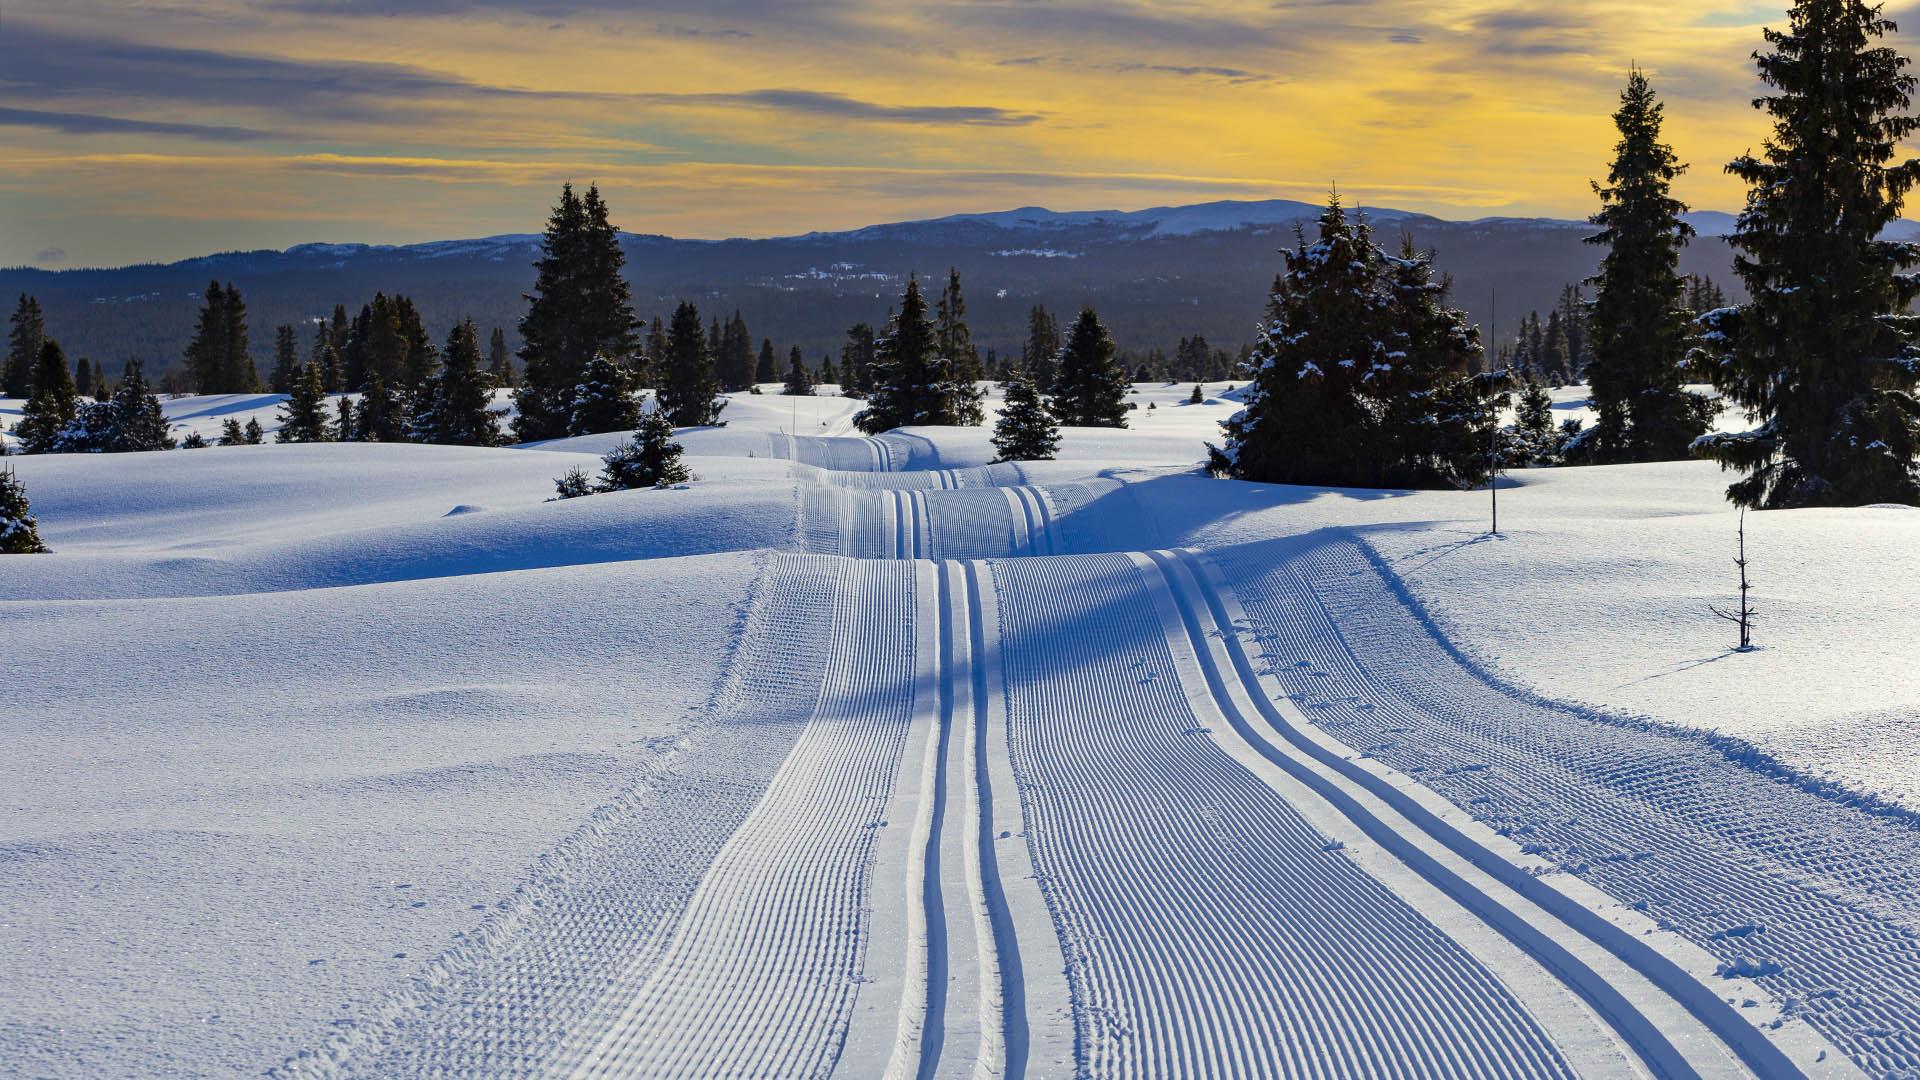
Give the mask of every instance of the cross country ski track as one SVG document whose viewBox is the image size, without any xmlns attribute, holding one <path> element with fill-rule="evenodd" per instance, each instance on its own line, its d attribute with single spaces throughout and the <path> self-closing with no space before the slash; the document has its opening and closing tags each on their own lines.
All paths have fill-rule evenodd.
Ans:
<svg viewBox="0 0 1920 1080">
<path fill-rule="evenodd" d="M 390 1000 L 380 1019 L 287 1060 L 284 1075 L 1084 1077 L 1920 1076 L 1920 832 L 1788 782 L 1701 740 L 1566 708 L 1505 687 L 1453 651 L 1366 545 L 1343 534 L 1206 552 L 1149 549 L 1072 555 L 1076 537 L 1125 535 L 1075 518 L 1124 486 L 1109 480 L 1037 486 L 1016 466 L 900 471 L 931 452 L 908 438 L 771 437 L 772 453 L 798 463 L 801 552 L 766 555 L 725 684 L 672 749 L 557 853 L 517 897 Z"/>
</svg>

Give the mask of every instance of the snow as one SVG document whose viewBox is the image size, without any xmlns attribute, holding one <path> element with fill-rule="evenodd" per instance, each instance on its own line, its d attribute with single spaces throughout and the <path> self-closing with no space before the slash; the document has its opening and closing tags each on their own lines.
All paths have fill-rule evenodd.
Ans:
<svg viewBox="0 0 1920 1080">
<path fill-rule="evenodd" d="M 1486 492 L 1360 492 L 1215 482 L 1195 468 L 1242 394 L 1187 385 L 1134 387 L 1129 430 L 1066 429 L 1058 461 L 994 465 L 987 428 L 857 433 L 850 399 L 733 395 L 719 427 L 683 432 L 693 485 L 550 502 L 555 478 L 627 437 L 623 431 L 508 449 L 346 444 L 12 459 L 55 554 L 0 560 L 0 623 L 10 670 L 0 728 L 13 768 L 0 845 L 0 1070 L 25 1074 L 650 1075 L 701 1069 L 769 1074 L 1370 1072 L 1481 1077 L 1636 1073 L 1900 1075 L 1920 1066 L 1920 1013 L 1912 1007 L 1920 682 L 1911 662 L 1920 511 L 1886 507 L 1748 515 L 1760 650 L 1742 655 L 1707 608 L 1735 592 L 1734 524 L 1719 470 L 1703 462 L 1508 472 L 1492 537 Z M 275 427 L 275 397 L 168 400 L 168 419 L 212 437 L 227 416 Z M 1555 390 L 1556 417 L 1583 415 L 1584 388 Z"/>
</svg>

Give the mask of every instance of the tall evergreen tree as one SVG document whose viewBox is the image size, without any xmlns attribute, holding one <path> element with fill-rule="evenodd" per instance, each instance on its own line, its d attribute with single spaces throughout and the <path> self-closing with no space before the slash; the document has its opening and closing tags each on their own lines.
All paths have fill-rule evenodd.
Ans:
<svg viewBox="0 0 1920 1080">
<path fill-rule="evenodd" d="M 1591 435 L 1581 442 L 1584 461 L 1613 462 L 1670 460 L 1687 457 L 1692 442 L 1706 432 L 1712 410 L 1710 401 L 1683 388 L 1683 370 L 1692 334 L 1678 268 L 1679 253 L 1695 232 L 1681 217 L 1688 208 L 1671 195 L 1671 184 L 1687 169 L 1661 137 L 1664 110 L 1643 72 L 1632 70 L 1614 121 L 1621 135 L 1607 185 L 1593 184 L 1603 206 L 1591 221 L 1603 230 L 1587 241 L 1609 248 L 1594 282 L 1597 292 L 1588 321 L 1594 339 L 1587 374 L 1598 419 Z"/>
<path fill-rule="evenodd" d="M 719 348 L 715 357 L 716 367 L 724 392 L 745 392 L 756 382 L 755 354 L 747 324 L 737 309 L 731 319 L 722 326 Z"/>
<path fill-rule="evenodd" d="M 630 287 L 623 276 L 624 254 L 597 187 L 590 187 L 582 198 L 567 184 L 548 222 L 527 315 L 520 321 L 522 373 L 514 431 L 521 442 L 562 436 L 570 419 L 573 391 L 591 358 L 603 354 L 619 366 L 631 366 L 640 350 L 639 324 L 633 312 Z"/>
<path fill-rule="evenodd" d="M 805 363 L 800 346 L 794 346 L 790 352 L 788 369 L 782 393 L 787 396 L 812 396 L 815 392 L 814 380 Z"/>
<path fill-rule="evenodd" d="M 903 426 L 955 426 L 965 406 L 954 376 L 953 364 L 939 353 L 936 327 L 928 318 L 928 308 L 915 277 L 911 276 L 899 312 L 890 323 L 888 335 L 877 343 L 876 357 L 870 369 L 871 386 L 866 406 L 853 420 L 867 434 L 875 434 Z"/>
<path fill-rule="evenodd" d="M 1086 307 L 1080 314 L 1060 354 L 1051 403 L 1051 411 L 1065 427 L 1127 427 L 1127 375 L 1116 359 L 1117 350 L 1107 330 L 1092 307 Z"/>
<path fill-rule="evenodd" d="M 1388 258 L 1383 283 L 1389 295 L 1388 370 L 1377 371 L 1362 380 L 1376 426 L 1373 435 L 1380 460 L 1378 480 L 1385 485 L 1420 488 L 1466 488 L 1483 482 L 1487 475 L 1487 449 L 1496 419 L 1495 396 L 1506 380 L 1474 374 L 1483 359 L 1479 337 L 1465 313 L 1448 305 L 1452 281 L 1433 273 L 1434 253 L 1417 250 L 1410 236 L 1404 236 L 1398 258 Z"/>
<path fill-rule="evenodd" d="M 195 333 L 186 353 L 187 374 L 195 392 L 202 394 L 253 393 L 259 389 L 258 374 L 250 351 L 245 302 L 239 290 L 230 283 L 223 287 L 216 281 L 210 283 L 205 294 Z"/>
<path fill-rule="evenodd" d="M 43 312 L 37 297 L 21 294 L 15 311 L 10 318 L 9 343 L 4 364 L 0 364 L 0 397 L 25 398 L 30 395 L 33 372 L 46 337 Z"/>
<path fill-rule="evenodd" d="M 492 379 L 482 369 L 477 329 L 471 319 L 465 319 L 450 331 L 442 361 L 421 399 L 421 407 L 412 418 L 412 435 L 419 442 L 447 445 L 496 446 L 502 439 L 498 416 L 492 411 Z"/>
<path fill-rule="evenodd" d="M 770 339 L 764 339 L 758 355 L 754 378 L 755 383 L 763 384 L 775 381 L 778 377 L 777 363 L 775 349 Z"/>
<path fill-rule="evenodd" d="M 275 360 L 269 376 L 269 390 L 276 394 L 289 393 L 294 372 L 300 366 L 299 350 L 295 327 L 291 325 L 280 325 L 276 331 Z"/>
<path fill-rule="evenodd" d="M 657 314 L 652 320 L 645 339 L 644 353 L 647 361 L 643 384 L 649 388 L 656 388 L 664 358 L 667 354 L 667 340 L 665 324 Z"/>
<path fill-rule="evenodd" d="M 329 335 L 331 348 L 320 368 L 324 391 L 328 393 L 340 393 L 346 391 L 343 356 L 351 333 L 351 325 L 345 306 L 336 304 L 329 328 Z"/>
<path fill-rule="evenodd" d="M 720 398 L 720 386 L 697 307 L 683 301 L 677 308 L 667 331 L 665 355 L 659 371 L 659 386 L 656 393 L 658 407 L 675 427 L 704 426 L 715 424 L 725 403 Z"/>
<path fill-rule="evenodd" d="M 320 369 L 310 362 L 301 368 L 297 374 L 287 400 L 281 404 L 279 415 L 280 427 L 275 434 L 276 441 L 282 443 L 303 443 L 332 441 L 336 431 L 329 419 Z M 350 421 L 343 409 L 342 428 L 350 432 Z M 343 397 L 340 401 L 344 407 L 348 399 Z"/>
<path fill-rule="evenodd" d="M 964 426 L 978 425 L 984 421 L 983 391 L 978 386 L 984 376 L 979 353 L 972 340 L 958 268 L 950 268 L 948 279 L 936 310 L 937 352 L 947 361 L 956 390 L 955 412 L 957 423 Z"/>
<path fill-rule="evenodd" d="M 846 340 L 841 349 L 841 364 L 844 395 L 851 397 L 864 397 L 870 389 L 870 371 L 877 358 L 877 337 L 871 325 L 862 321 L 848 330 Z"/>
<path fill-rule="evenodd" d="M 333 392 L 342 385 L 343 378 L 341 370 L 339 345 L 331 328 L 323 320 L 315 323 L 313 339 L 308 353 L 307 366 L 313 367 L 320 377 L 323 392 Z M 344 321 L 344 308 L 336 307 L 336 311 Z M 293 393 L 291 384 L 286 392 Z"/>
<path fill-rule="evenodd" d="M 0 468 L 0 554 L 30 554 L 45 553 L 49 550 L 39 536 L 37 529 L 37 520 L 32 512 L 25 488 L 11 467 Z"/>
<path fill-rule="evenodd" d="M 1696 446 L 1725 467 L 1747 475 L 1729 488 L 1729 499 L 1744 507 L 1836 506 L 1920 501 L 1914 466 L 1920 416 L 1914 393 L 1920 358 L 1908 309 L 1920 290 L 1920 281 L 1903 272 L 1920 260 L 1920 246 L 1879 240 L 1920 175 L 1920 160 L 1896 160 L 1902 143 L 1920 129 L 1920 119 L 1904 115 L 1917 84 L 1906 59 L 1879 41 L 1896 29 L 1877 6 L 1857 0 L 1798 0 L 1789 11 L 1790 30 L 1765 32 L 1772 51 L 1756 55 L 1760 76 L 1776 92 L 1758 102 L 1775 123 L 1762 155 L 1738 158 L 1728 169 L 1751 186 L 1735 235 L 1736 268 L 1751 299 L 1742 308 L 1708 317 L 1716 386 L 1760 421 L 1749 433 L 1705 436 Z"/>
<path fill-rule="evenodd" d="M 1042 305 L 1035 305 L 1029 312 L 1028 335 L 1023 347 L 1020 366 L 1031 374 L 1038 388 L 1044 393 L 1051 392 L 1061 346 L 1060 330 L 1057 321 Z"/>
<path fill-rule="evenodd" d="M 500 388 L 510 388 L 516 385 L 516 378 L 511 353 L 508 348 L 504 330 L 497 326 L 492 329 L 489 342 L 487 370 L 494 386 Z"/>
<path fill-rule="evenodd" d="M 78 403 L 70 369 L 64 353 L 57 341 L 50 338 L 44 340 L 31 377 L 32 392 L 13 431 L 24 453 L 45 453 L 54 451 L 60 434 L 77 415 Z"/>
<path fill-rule="evenodd" d="M 1030 373 L 1023 368 L 1017 368 L 1009 375 L 1004 405 L 996 422 L 993 440 L 997 461 L 1034 461 L 1055 459 L 1059 442 L 1059 425 L 1041 396 Z"/>
</svg>

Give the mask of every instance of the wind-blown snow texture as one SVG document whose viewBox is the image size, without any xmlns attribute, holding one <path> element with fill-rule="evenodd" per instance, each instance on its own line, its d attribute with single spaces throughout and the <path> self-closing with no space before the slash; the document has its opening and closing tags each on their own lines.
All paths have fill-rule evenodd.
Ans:
<svg viewBox="0 0 1920 1080">
<path fill-rule="evenodd" d="M 16 461 L 56 555 L 0 560 L 0 624 L 11 674 L 0 732 L 17 762 L 0 855 L 0 1072 L 30 1075 L 534 1076 L 845 1075 L 1920 1076 L 1920 789 L 1909 770 L 1920 694 L 1904 645 L 1920 634 L 1910 595 L 1920 518 L 1890 508 L 1751 516 L 1764 651 L 1733 656 L 1704 605 L 1727 592 L 1731 525 L 1712 468 L 1683 464 L 1516 474 L 1503 494 L 1503 538 L 1483 537 L 1485 494 L 1316 491 L 1208 481 L 1192 469 L 1232 400 L 1188 406 L 1187 387 L 1138 387 L 1130 431 L 1067 431 L 1059 462 L 996 464 L 984 429 L 854 433 L 846 400 L 735 396 L 722 427 L 682 433 L 699 480 L 690 487 L 548 502 L 553 478 L 621 439 L 621 432 L 504 450 L 358 445 L 276 446 Z M 260 398 L 173 400 L 168 415 L 191 426 L 272 408 Z"/>
</svg>

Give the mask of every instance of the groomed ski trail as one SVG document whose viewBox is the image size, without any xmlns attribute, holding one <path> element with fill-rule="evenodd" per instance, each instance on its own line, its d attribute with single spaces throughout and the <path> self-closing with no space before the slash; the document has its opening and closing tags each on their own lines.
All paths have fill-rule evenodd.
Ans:
<svg viewBox="0 0 1920 1080">
<path fill-rule="evenodd" d="M 1062 959 L 1018 831 L 1019 806 L 1004 745 L 1005 694 L 998 670 L 998 611 L 982 563 L 845 562 L 860 599 L 835 625 L 835 645 L 818 706 L 788 760 L 702 881 L 656 967 L 625 996 L 618 1015 L 571 1074 L 577 1076 L 823 1075 L 909 1077 L 1065 1076 L 1072 1071 L 1072 1040 Z"/>
<path fill-rule="evenodd" d="M 1566 891 L 1588 897 L 1589 906 L 1622 907 L 1691 944 L 1668 952 L 1731 1007 L 1766 1029 L 1777 1044 L 1810 1048 L 1796 1062 L 1837 1047 L 1826 1066 L 1851 1062 L 1873 1077 L 1920 1077 L 1920 835 L 1909 822 L 1875 815 L 1799 786 L 1732 746 L 1543 700 L 1505 686 L 1452 650 L 1385 565 L 1367 546 L 1343 533 L 1225 550 L 1211 557 L 1246 607 L 1244 630 L 1258 641 L 1261 676 L 1277 706 L 1298 711 L 1350 753 L 1419 778 L 1437 805 L 1451 804 L 1515 844 Z"/>
<path fill-rule="evenodd" d="M 1069 962 L 1079 1072 L 1099 1076 L 1195 1075 L 1536 1077 L 1575 1074 L 1564 1050 L 1507 987 L 1469 952 L 1332 844 L 1271 785 L 1220 745 L 1228 736 L 1188 662 L 1174 658 L 1185 637 L 1151 588 L 1144 556 L 1105 555 L 996 564 L 1007 659 L 1012 762 L 1021 787 L 1032 855 Z M 1583 1060 L 1617 1063 L 1622 1059 L 1588 1030 L 1573 1036 Z"/>
</svg>

